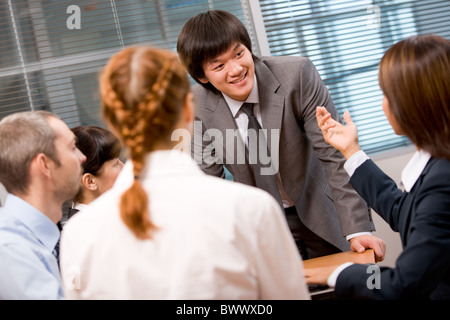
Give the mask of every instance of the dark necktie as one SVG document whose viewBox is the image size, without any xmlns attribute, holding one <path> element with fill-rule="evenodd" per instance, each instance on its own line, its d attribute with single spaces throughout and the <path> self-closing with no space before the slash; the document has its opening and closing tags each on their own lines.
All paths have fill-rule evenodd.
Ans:
<svg viewBox="0 0 450 320">
<path fill-rule="evenodd" d="M 279 203 L 282 206 L 281 198 L 277 183 L 274 174 L 267 175 L 265 174 L 261 174 L 263 168 L 269 168 L 271 164 L 271 160 L 266 164 L 262 164 L 260 155 L 265 153 L 270 159 L 270 156 L 266 140 L 262 129 L 253 113 L 253 103 L 244 103 L 240 109 L 248 116 L 248 137 L 252 134 L 256 133 L 257 143 L 254 141 L 248 140 L 249 143 L 246 154 L 246 159 L 253 172 L 254 176 L 255 185 L 260 188 L 270 193 Z M 264 150 L 260 150 L 260 148 L 265 148 Z"/>
<path fill-rule="evenodd" d="M 60 242 L 60 238 L 58 238 L 58 240 L 52 253 L 54 253 L 52 254 L 56 257 L 58 264 L 59 267 L 59 250 Z"/>
</svg>

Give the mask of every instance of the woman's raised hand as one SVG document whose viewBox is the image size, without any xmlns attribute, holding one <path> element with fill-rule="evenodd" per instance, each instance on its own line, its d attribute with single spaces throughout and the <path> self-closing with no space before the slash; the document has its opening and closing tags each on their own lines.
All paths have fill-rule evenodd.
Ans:
<svg viewBox="0 0 450 320">
<path fill-rule="evenodd" d="M 342 153 L 346 159 L 350 158 L 355 153 L 361 149 L 358 143 L 357 127 L 353 122 L 348 111 L 344 112 L 344 119 L 347 125 L 342 124 L 333 119 L 325 107 L 317 107 L 316 112 L 316 119 L 324 137 L 324 140 Z"/>
</svg>

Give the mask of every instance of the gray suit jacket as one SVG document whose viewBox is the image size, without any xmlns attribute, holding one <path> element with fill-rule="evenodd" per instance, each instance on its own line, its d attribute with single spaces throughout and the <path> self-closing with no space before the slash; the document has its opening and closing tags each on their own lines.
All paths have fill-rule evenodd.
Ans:
<svg viewBox="0 0 450 320">
<path fill-rule="evenodd" d="M 358 232 L 375 230 L 367 205 L 352 188 L 349 183 L 349 177 L 343 168 L 344 159 L 340 153 L 324 141 L 315 118 L 316 106 L 325 106 L 335 119 L 339 117 L 327 89 L 314 66 L 309 59 L 301 57 L 265 57 L 255 61 L 255 69 L 257 80 L 263 129 L 277 129 L 280 135 L 277 150 L 273 150 L 270 133 L 267 138 L 271 155 L 279 153 L 279 172 L 284 189 L 294 202 L 300 218 L 307 227 L 321 237 L 342 250 L 349 250 L 349 245 L 344 236 Z M 195 97 L 196 114 L 192 154 L 204 171 L 215 176 L 224 177 L 223 164 L 231 172 L 233 180 L 250 185 L 254 184 L 247 164 L 237 164 L 236 150 L 243 147 L 242 139 L 225 139 L 228 132 L 238 129 L 226 102 L 221 94 L 216 94 L 196 84 L 193 89 Z M 217 157 L 213 164 L 208 155 Z"/>
</svg>

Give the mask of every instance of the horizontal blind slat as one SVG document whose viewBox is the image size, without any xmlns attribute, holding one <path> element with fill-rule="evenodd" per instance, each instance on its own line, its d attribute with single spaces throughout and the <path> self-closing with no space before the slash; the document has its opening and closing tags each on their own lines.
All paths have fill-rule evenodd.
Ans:
<svg viewBox="0 0 450 320">
<path fill-rule="evenodd" d="M 165 1 L 127 0 L 90 1 L 53 0 L 49 1 L 11 1 L 11 8 L 6 1 L 0 1 L 0 27 L 2 31 L 0 35 L 0 118 L 17 111 L 31 110 L 30 99 L 36 109 L 46 109 L 57 113 L 70 127 L 82 124 L 103 125 L 100 113 L 100 105 L 98 89 L 98 76 L 100 71 L 110 57 L 124 46 L 139 45 L 150 45 L 175 50 L 177 37 L 185 22 L 196 14 L 213 8 L 225 10 L 235 14 L 242 22 L 247 23 L 245 11 L 241 0 L 192 0 L 188 1 L 170 0 Z M 68 30 L 66 23 L 71 14 L 66 12 L 67 6 L 75 4 L 79 6 L 81 15 L 80 29 Z M 249 33 L 253 36 L 252 26 L 248 25 Z M 23 56 L 18 56 L 21 49 Z"/>
<path fill-rule="evenodd" d="M 361 146 L 369 153 L 391 148 L 409 143 L 406 138 L 396 136 L 389 124 L 381 108 L 382 93 L 378 84 L 378 68 L 379 62 L 385 51 L 396 42 L 409 36 L 425 32 L 438 34 L 444 37 L 450 38 L 450 27 L 447 20 L 450 15 L 450 2 L 441 0 L 427 1 L 395 0 L 375 2 L 379 7 L 373 7 L 371 12 L 368 1 L 337 1 L 331 0 L 317 1 L 261 0 L 260 5 L 269 45 L 272 55 L 301 55 L 311 59 L 328 88 L 340 115 L 345 110 L 350 110 L 359 130 Z M 374 8 L 380 8 L 380 28 L 370 28 L 369 19 L 373 17 Z"/>
</svg>

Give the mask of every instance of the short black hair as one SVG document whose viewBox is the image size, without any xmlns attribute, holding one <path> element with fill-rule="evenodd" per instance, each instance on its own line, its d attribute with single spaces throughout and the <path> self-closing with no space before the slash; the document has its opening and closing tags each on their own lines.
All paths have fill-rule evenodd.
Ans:
<svg viewBox="0 0 450 320">
<path fill-rule="evenodd" d="M 210 10 L 206 12 L 201 13 L 191 18 L 184 26 L 178 38 L 177 47 L 178 54 L 180 59 L 193 79 L 209 90 L 217 93 L 220 92 L 209 83 L 203 83 L 198 79 L 206 77 L 202 67 L 206 61 L 210 61 L 227 51 L 233 43 L 239 43 L 243 45 L 252 53 L 251 39 L 245 26 L 236 16 L 228 12 L 220 10 Z M 257 57 L 253 56 L 254 60 Z"/>
</svg>

